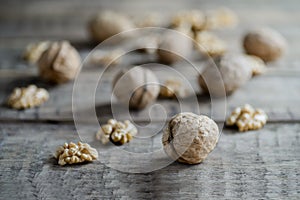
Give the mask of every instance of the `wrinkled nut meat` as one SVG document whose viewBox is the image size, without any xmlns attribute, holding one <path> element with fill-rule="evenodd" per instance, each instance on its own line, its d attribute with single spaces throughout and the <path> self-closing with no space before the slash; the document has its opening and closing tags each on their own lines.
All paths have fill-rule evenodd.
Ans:
<svg viewBox="0 0 300 200">
<path fill-rule="evenodd" d="M 110 141 L 116 145 L 122 145 L 129 142 L 130 142 L 131 138 L 137 134 L 137 129 L 129 120 L 125 120 L 124 122 L 117 121 L 113 119 L 109 119 L 106 125 L 101 126 L 101 128 L 96 134 L 96 138 L 104 144 L 106 144 Z"/>
<path fill-rule="evenodd" d="M 121 60 L 121 56 L 125 53 L 123 50 L 119 49 L 116 50 L 108 52 L 104 52 L 99 50 L 94 51 L 91 56 L 91 63 L 95 64 L 99 64 L 102 66 L 114 66 L 120 64 L 122 59 Z"/>
<path fill-rule="evenodd" d="M 31 108 L 37 106 L 39 106 L 45 102 L 49 99 L 49 94 L 46 90 L 42 88 L 38 88 L 34 85 L 30 85 L 27 87 L 19 88 L 15 88 L 12 93 L 9 97 L 7 103 L 9 106 L 15 109 L 22 109 Z"/>
<path fill-rule="evenodd" d="M 183 98 L 188 96 L 188 91 L 186 87 L 184 87 L 183 83 L 179 80 L 173 79 L 169 79 L 165 81 L 164 85 L 160 87 L 160 97 L 167 98 Z"/>
<path fill-rule="evenodd" d="M 173 159 L 179 162 L 190 164 L 194 164 L 201 163 L 215 147 L 218 141 L 219 135 L 219 130 L 217 124 L 213 120 L 206 116 L 193 114 L 193 113 L 186 112 L 175 115 L 170 121 L 168 125 L 163 134 L 162 142 L 164 147 L 165 152 Z"/>
<path fill-rule="evenodd" d="M 93 39 L 98 42 L 101 42 L 108 38 L 121 32 L 130 30 L 131 29 L 135 28 L 135 26 L 131 20 L 126 16 L 120 13 L 115 12 L 111 11 L 102 11 L 102 12 L 93 17 L 89 24 L 89 27 L 90 33 Z"/>
<path fill-rule="evenodd" d="M 249 64 L 249 60 L 243 55 L 235 54 L 225 54 L 225 55 L 215 60 L 215 64 L 210 62 L 199 77 L 199 84 L 202 89 L 206 92 L 210 92 L 210 95 L 218 97 L 225 96 L 226 94 L 230 94 L 243 85 L 252 77 L 252 68 Z"/>
<path fill-rule="evenodd" d="M 72 142 L 68 143 L 70 144 L 66 143 L 62 146 L 59 146 L 56 151 L 54 155 L 54 157 L 58 160 L 58 164 L 64 166 L 62 165 L 71 164 L 75 164 L 79 163 L 88 162 L 95 160 L 97 160 L 98 156 L 98 153 L 96 149 L 92 148 L 89 144 L 80 142 L 78 142 L 78 144 Z"/>
<path fill-rule="evenodd" d="M 252 130 L 257 130 L 262 128 L 266 123 L 268 118 L 266 114 L 263 110 L 259 109 L 254 109 L 251 105 L 247 104 L 242 107 L 237 107 L 226 120 L 226 125 L 229 126 L 237 126 L 240 132 Z"/>
<path fill-rule="evenodd" d="M 287 43 L 285 39 L 281 34 L 274 30 L 269 28 L 262 28 L 260 29 L 255 30 L 248 32 L 244 38 L 243 44 L 246 52 L 247 53 L 259 57 L 266 62 L 276 60 L 282 56 L 286 50 L 287 46 Z"/>
<path fill-rule="evenodd" d="M 39 59 L 43 52 L 47 50 L 51 42 L 49 41 L 44 41 L 36 43 L 31 43 L 28 45 L 26 47 L 25 51 L 23 55 L 24 60 L 25 60 L 33 64 L 35 64 Z"/>
<path fill-rule="evenodd" d="M 159 86 L 159 82 L 155 74 L 151 70 L 147 69 L 138 66 L 130 69 L 124 69 L 119 72 L 116 76 L 113 81 L 113 93 L 117 98 L 121 102 L 125 105 L 132 109 L 142 109 L 144 108 L 156 100 L 159 93 L 160 88 Z"/>
<path fill-rule="evenodd" d="M 227 48 L 226 43 L 215 35 L 211 33 L 206 31 L 201 31 L 203 32 L 198 32 L 195 37 L 195 39 L 197 43 L 197 49 L 201 52 L 210 56 L 220 56 L 224 54 L 227 50 Z"/>
<path fill-rule="evenodd" d="M 38 62 L 39 70 L 40 77 L 48 81 L 56 83 L 63 83 L 72 80 L 76 77 L 77 73 L 80 69 L 81 61 L 80 55 L 74 47 L 70 45 L 70 43 L 66 41 L 59 42 L 53 42 L 44 53 L 43 53 Z"/>
</svg>

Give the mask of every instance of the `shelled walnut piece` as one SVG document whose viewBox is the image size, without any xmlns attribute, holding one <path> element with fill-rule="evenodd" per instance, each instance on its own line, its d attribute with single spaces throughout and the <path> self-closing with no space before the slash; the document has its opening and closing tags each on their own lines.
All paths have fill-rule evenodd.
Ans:
<svg viewBox="0 0 300 200">
<path fill-rule="evenodd" d="M 128 119 L 123 122 L 118 121 L 114 119 L 109 119 L 106 125 L 101 126 L 101 128 L 96 134 L 96 138 L 102 142 L 103 144 L 107 144 L 110 141 L 115 144 L 118 145 L 122 145 L 129 142 L 130 142 L 131 138 L 137 134 L 137 129 Z"/>
<path fill-rule="evenodd" d="M 254 109 L 251 105 L 247 104 L 242 107 L 237 107 L 226 120 L 226 125 L 228 126 L 232 126 L 236 125 L 238 128 L 240 132 L 261 129 L 266 123 L 268 118 L 266 114 L 263 110 L 259 109 Z"/>
<path fill-rule="evenodd" d="M 25 51 L 23 55 L 24 60 L 25 60 L 31 63 L 35 64 L 39 59 L 43 52 L 45 52 L 48 48 L 51 43 L 50 41 L 40 41 L 42 42 L 32 43 L 28 44 L 26 47 Z"/>
<path fill-rule="evenodd" d="M 187 88 L 185 88 L 181 81 L 174 79 L 169 79 L 165 81 L 164 85 L 160 87 L 160 97 L 167 98 L 183 98 L 187 96 L 188 96 L 188 92 Z"/>
<path fill-rule="evenodd" d="M 78 142 L 78 144 L 72 142 L 68 143 L 66 143 L 62 146 L 58 147 L 54 156 L 58 160 L 58 164 L 64 166 L 62 165 L 70 164 L 74 164 L 92 161 L 97 159 L 98 157 L 98 153 L 96 149 L 92 148 L 89 144 L 80 142 Z"/>
<path fill-rule="evenodd" d="M 29 85 L 28 87 L 16 88 L 14 89 L 12 93 L 9 97 L 7 103 L 9 106 L 15 109 L 23 109 L 30 108 L 41 105 L 43 103 L 49 99 L 49 94 L 46 89 L 41 88 L 37 88 L 37 86 L 33 85 Z"/>
</svg>

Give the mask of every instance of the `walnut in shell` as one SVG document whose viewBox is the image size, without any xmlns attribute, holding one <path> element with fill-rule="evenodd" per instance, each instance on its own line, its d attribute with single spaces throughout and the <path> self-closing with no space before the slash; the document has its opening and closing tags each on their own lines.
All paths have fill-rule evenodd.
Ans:
<svg viewBox="0 0 300 200">
<path fill-rule="evenodd" d="M 237 54 L 225 54 L 225 55 L 215 60 L 215 66 L 213 63 L 209 63 L 201 74 L 198 79 L 200 87 L 206 92 L 210 92 L 210 95 L 219 97 L 224 95 L 233 93 L 237 89 L 246 83 L 252 76 L 252 68 L 249 64 L 249 60 L 243 55 Z M 225 93 L 224 91 L 225 88 Z"/>
<path fill-rule="evenodd" d="M 66 41 L 59 42 L 53 42 L 44 53 L 43 53 L 38 62 L 39 70 L 40 77 L 48 81 L 56 83 L 63 83 L 74 79 L 80 69 L 81 61 L 80 55 L 74 47 L 70 45 L 70 43 Z"/>
<path fill-rule="evenodd" d="M 276 60 L 282 56 L 286 50 L 287 46 L 287 43 L 285 39 L 281 34 L 274 30 L 269 28 L 263 28 L 251 31 L 245 35 L 244 39 L 243 44 L 245 50 L 248 54 L 257 56 L 264 60 L 265 62 L 272 61 Z"/>
<path fill-rule="evenodd" d="M 162 141 L 164 149 L 168 156 L 175 160 L 175 159 L 179 162 L 190 164 L 197 164 L 202 162 L 215 147 L 218 141 L 219 135 L 219 130 L 217 124 L 213 120 L 206 116 L 193 114 L 193 113 L 186 112 L 175 115 L 169 122 L 163 134 Z"/>
<path fill-rule="evenodd" d="M 115 12 L 111 11 L 102 11 L 102 12 L 93 17 L 89 24 L 89 30 L 92 37 L 95 41 L 100 42 L 101 42 L 110 37 L 121 32 L 130 30 L 131 29 L 135 28 L 135 27 L 132 21 L 126 16 L 120 13 Z"/>
<path fill-rule="evenodd" d="M 27 87 L 19 88 L 15 88 L 12 93 L 9 97 L 7 103 L 9 106 L 15 109 L 22 109 L 31 108 L 37 106 L 39 106 L 45 102 L 49 99 L 49 93 L 43 88 L 36 88 L 38 87 L 34 85 L 30 85 Z"/>
<path fill-rule="evenodd" d="M 78 142 L 78 144 L 72 142 L 68 143 L 66 143 L 62 146 L 59 146 L 56 151 L 54 155 L 54 157 L 58 160 L 58 164 L 64 166 L 62 165 L 71 164 L 75 164 L 79 163 L 88 162 L 95 160 L 98 158 L 98 153 L 96 149 L 92 148 L 89 144 L 80 142 Z"/>
<path fill-rule="evenodd" d="M 125 105 L 129 105 L 129 108 L 134 109 L 142 109 L 156 100 L 160 89 L 158 80 L 155 74 L 151 70 L 147 69 L 138 66 L 130 69 L 124 69 L 119 72 L 116 76 L 113 81 L 113 92 L 117 99 Z"/>
<path fill-rule="evenodd" d="M 49 41 L 40 41 L 42 42 L 33 43 L 29 43 L 31 44 L 27 45 L 25 51 L 23 55 L 24 60 L 25 60 L 33 64 L 35 64 L 39 59 L 43 52 L 47 50 L 51 42 Z"/>
</svg>

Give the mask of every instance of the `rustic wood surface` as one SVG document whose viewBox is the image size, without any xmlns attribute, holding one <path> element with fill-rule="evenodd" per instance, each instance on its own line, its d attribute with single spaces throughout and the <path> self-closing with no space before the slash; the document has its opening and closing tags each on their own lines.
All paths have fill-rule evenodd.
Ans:
<svg viewBox="0 0 300 200">
<path fill-rule="evenodd" d="M 0 199 L 187 199 L 300 199 L 300 145 L 299 141 L 300 127 L 300 57 L 300 17 L 298 0 L 248 1 L 215 0 L 211 1 L 198 0 L 184 1 L 146 1 L 134 0 L 129 3 L 121 0 L 113 1 L 107 0 L 103 1 L 59 0 L 50 1 L 42 0 L 9 0 L 1 2 L 0 10 L 0 172 Z M 226 99 L 227 115 L 234 107 L 248 103 L 264 109 L 269 117 L 269 123 L 261 130 L 238 134 L 237 130 L 224 128 L 217 147 L 202 164 L 190 166 L 176 163 L 149 173 L 138 174 L 121 172 L 110 167 L 113 162 L 131 169 L 130 172 L 139 172 L 139 166 L 135 163 L 126 162 L 128 155 L 117 161 L 100 152 L 100 159 L 94 163 L 62 167 L 58 166 L 52 155 L 57 146 L 67 141 L 87 141 L 101 151 L 101 145 L 94 141 L 94 135 L 97 130 L 97 125 L 88 123 L 92 118 L 89 111 L 95 108 L 98 120 L 102 123 L 112 116 L 111 105 L 116 109 L 115 117 L 122 119 L 128 118 L 128 114 L 111 94 L 111 81 L 119 68 L 108 69 L 96 90 L 95 101 L 97 105 L 88 105 L 91 97 L 88 89 L 94 87 L 101 69 L 93 67 L 83 69 L 80 77 L 85 81 L 80 87 L 82 98 L 77 98 L 81 103 L 80 112 L 85 121 L 80 124 L 80 138 L 74 125 L 72 109 L 72 98 L 73 82 L 57 86 L 39 80 L 36 67 L 25 62 L 20 58 L 27 43 L 43 40 L 57 40 L 68 39 L 78 50 L 84 59 L 95 45 L 90 42 L 86 27 L 86 23 L 93 14 L 102 9 L 112 9 L 135 15 L 143 15 L 145 11 L 163 13 L 166 19 L 173 13 L 182 9 L 198 8 L 203 10 L 216 8 L 226 6 L 236 11 L 240 19 L 237 28 L 215 31 L 230 44 L 230 51 L 242 53 L 241 42 L 242 36 L 248 29 L 265 25 L 275 28 L 285 36 L 289 45 L 288 53 L 280 60 L 270 64 L 266 73 L 253 79 Z M 197 84 L 195 70 L 185 63 L 178 63 L 171 67 L 185 75 L 188 82 L 197 94 L 197 105 L 192 97 L 182 101 L 182 107 L 174 100 L 159 99 L 157 103 L 161 106 L 154 106 L 140 112 L 131 112 L 130 116 L 136 123 L 147 126 L 140 128 L 141 136 L 120 149 L 132 152 L 146 153 L 161 149 L 161 132 L 166 119 L 181 111 L 196 111 L 198 105 L 202 114 L 212 115 L 222 128 L 224 117 L 223 109 L 212 112 L 210 98 L 202 93 Z M 7 107 L 5 102 L 13 88 L 27 85 L 32 83 L 47 88 L 50 93 L 50 100 L 40 107 L 17 112 Z M 156 61 L 151 57 L 135 53 L 123 57 L 124 65 Z M 160 66 L 150 66 L 161 82 L 174 75 Z M 161 154 L 161 160 L 154 161 L 153 166 L 163 163 L 168 159 L 165 154 Z M 203 69 L 204 61 L 198 59 L 196 63 L 199 70 Z M 108 146 L 109 151 L 115 151 L 116 147 Z M 152 137 L 153 131 L 158 133 Z"/>
</svg>

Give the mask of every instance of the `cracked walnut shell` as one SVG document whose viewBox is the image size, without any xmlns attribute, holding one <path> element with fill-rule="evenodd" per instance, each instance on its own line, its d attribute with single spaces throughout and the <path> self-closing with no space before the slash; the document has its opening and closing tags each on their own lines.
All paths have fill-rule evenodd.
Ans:
<svg viewBox="0 0 300 200">
<path fill-rule="evenodd" d="M 40 76 L 44 79 L 56 83 L 63 83 L 74 79 L 80 69 L 81 61 L 80 55 L 74 47 L 70 45 L 70 43 L 66 41 L 62 41 L 60 42 L 53 42 L 44 53 L 43 53 L 38 62 Z"/>
<path fill-rule="evenodd" d="M 78 144 L 71 142 L 70 143 L 66 143 L 62 146 L 59 146 L 56 151 L 54 156 L 57 160 L 58 158 L 58 165 L 74 164 L 86 162 L 89 162 L 97 159 L 98 157 L 98 153 L 96 149 L 92 148 L 89 144 L 80 142 L 78 142 Z"/>
<path fill-rule="evenodd" d="M 23 109 L 30 108 L 41 105 L 42 104 L 49 99 L 49 94 L 46 90 L 42 88 L 38 88 L 34 85 L 29 85 L 28 87 L 16 88 L 14 89 L 12 93 L 9 97 L 7 103 L 9 106 L 15 109 Z"/>
<path fill-rule="evenodd" d="M 192 164 L 197 164 L 202 162 L 215 147 L 218 141 L 219 135 L 219 130 L 217 124 L 213 120 L 206 116 L 202 115 L 197 115 L 189 112 L 186 112 L 175 115 L 169 122 L 168 125 L 163 134 L 162 141 L 164 147 L 165 153 L 173 159 L 183 163 Z"/>
</svg>

